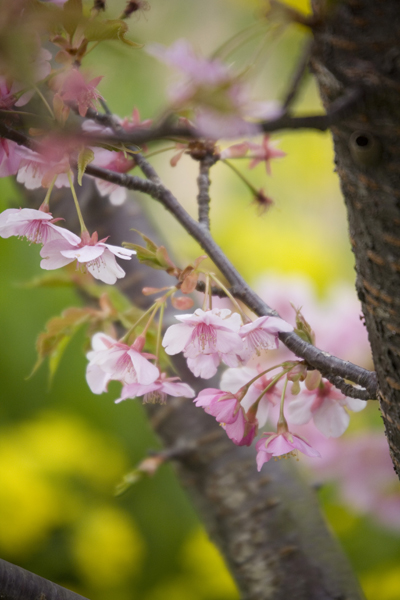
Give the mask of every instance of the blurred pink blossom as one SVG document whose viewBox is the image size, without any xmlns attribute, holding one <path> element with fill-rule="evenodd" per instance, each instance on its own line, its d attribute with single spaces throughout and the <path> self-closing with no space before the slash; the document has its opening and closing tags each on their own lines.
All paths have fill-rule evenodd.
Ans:
<svg viewBox="0 0 400 600">
<path fill-rule="evenodd" d="M 100 148 L 95 148 L 94 153 L 95 157 L 93 163 L 94 165 L 119 173 L 125 173 L 132 169 L 135 165 L 135 161 L 133 157 L 129 157 L 122 152 L 114 152 Z M 109 196 L 110 201 L 115 207 L 123 204 L 127 197 L 127 193 L 126 189 L 116 184 L 96 178 L 94 178 L 96 186 L 99 191 L 101 196 Z"/>
<path fill-rule="evenodd" d="M 42 187 L 48 188 L 56 176 L 55 186 L 58 188 L 70 186 L 68 175 L 69 171 L 73 180 L 73 175 L 70 165 L 70 149 L 76 149 L 76 145 L 72 146 L 70 141 L 50 137 L 42 141 L 40 153 L 24 147 L 21 147 L 19 151 L 21 159 L 17 177 L 18 182 L 24 184 L 27 189 L 36 189 Z"/>
<path fill-rule="evenodd" d="M 161 61 L 179 70 L 182 75 L 181 79 L 171 87 L 169 91 L 170 99 L 176 110 L 183 108 L 191 108 L 194 112 L 194 119 L 195 125 L 203 135 L 211 139 L 226 138 L 255 135 L 261 131 L 254 119 L 273 117 L 277 115 L 276 105 L 269 103 L 257 103 L 250 100 L 247 88 L 240 76 L 234 73 L 232 69 L 217 59 L 208 59 L 199 55 L 188 41 L 180 39 L 168 48 L 158 44 L 148 45 L 147 52 Z"/>
<path fill-rule="evenodd" d="M 322 438 L 317 432 L 310 429 L 307 434 L 311 441 L 317 443 L 322 455 L 321 461 L 306 464 L 311 473 L 310 477 L 317 483 L 336 482 L 340 499 L 356 512 L 362 514 L 368 514 L 391 529 L 400 530 L 400 483 L 393 469 L 393 464 L 390 457 L 388 446 L 383 430 L 377 430 L 357 432 L 350 436 L 339 438 Z"/>
<path fill-rule="evenodd" d="M 266 170 L 269 175 L 271 175 L 271 168 L 270 163 L 272 159 L 285 157 L 286 153 L 276 148 L 276 141 L 271 141 L 269 135 L 264 135 L 263 139 L 261 144 L 257 144 L 247 141 L 233 145 L 223 150 L 220 154 L 221 159 L 232 158 L 242 158 L 246 157 L 252 159 L 248 167 L 251 169 L 261 162 L 265 162 Z"/>
<path fill-rule="evenodd" d="M 95 109 L 97 100 L 102 97 L 96 88 L 103 76 L 99 76 L 87 82 L 85 78 L 79 70 L 73 68 L 59 76 L 55 84 L 58 88 L 58 93 L 64 103 L 68 103 L 73 102 L 77 104 L 79 113 L 81 117 L 86 116 L 87 110 L 91 108 Z"/>
<path fill-rule="evenodd" d="M 288 421 L 293 424 L 300 425 L 308 423 L 312 418 L 317 429 L 327 437 L 338 437 L 342 435 L 349 425 L 350 417 L 347 411 L 350 410 L 356 412 L 363 410 L 366 406 L 366 402 L 362 400 L 346 397 L 328 381 L 322 380 L 321 384 L 314 390 L 310 391 L 306 389 L 302 390 L 295 398 L 289 402 L 287 410 Z"/>
<path fill-rule="evenodd" d="M 0 138 L 0 177 L 6 177 L 17 173 L 21 163 L 22 157 L 21 158 L 20 146 L 14 142 L 7 140 L 3 138 Z"/>
</svg>

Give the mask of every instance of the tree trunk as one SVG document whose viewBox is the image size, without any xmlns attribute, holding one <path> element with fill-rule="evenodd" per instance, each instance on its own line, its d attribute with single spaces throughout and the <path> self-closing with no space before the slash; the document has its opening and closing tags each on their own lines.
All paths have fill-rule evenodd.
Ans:
<svg viewBox="0 0 400 600">
<path fill-rule="evenodd" d="M 314 0 L 314 11 L 317 22 L 312 60 L 312 67 L 316 75 L 325 107 L 328 111 L 332 102 L 352 87 L 361 89 L 363 93 L 361 103 L 353 114 L 332 128 L 335 151 L 335 162 L 348 212 L 350 237 L 356 260 L 357 289 L 362 305 L 378 378 L 380 405 L 394 467 L 400 477 L 400 222 L 400 59 L 400 8 L 398 0 L 345 0 L 328 4 L 320 0 Z"/>
</svg>

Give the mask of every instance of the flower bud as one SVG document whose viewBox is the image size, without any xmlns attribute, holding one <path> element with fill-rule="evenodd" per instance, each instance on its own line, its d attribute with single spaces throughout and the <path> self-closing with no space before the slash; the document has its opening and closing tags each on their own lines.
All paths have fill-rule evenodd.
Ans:
<svg viewBox="0 0 400 600">
<path fill-rule="evenodd" d="M 171 298 L 171 302 L 174 307 L 179 310 L 185 310 L 189 309 L 193 307 L 194 303 L 193 299 L 189 297 L 184 297 L 180 296 L 182 297 L 173 297 Z"/>
<path fill-rule="evenodd" d="M 319 371 L 318 370 L 314 370 L 312 371 L 308 371 L 307 374 L 305 381 L 306 388 L 311 391 L 317 389 L 320 384 L 321 380 L 321 375 Z"/>
</svg>

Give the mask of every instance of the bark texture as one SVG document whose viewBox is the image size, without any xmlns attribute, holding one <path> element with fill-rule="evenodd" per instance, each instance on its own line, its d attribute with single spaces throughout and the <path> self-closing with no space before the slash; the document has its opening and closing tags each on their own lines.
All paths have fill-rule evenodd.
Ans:
<svg viewBox="0 0 400 600">
<path fill-rule="evenodd" d="M 331 3 L 314 0 L 314 11 L 318 24 L 315 30 L 312 65 L 318 81 L 322 98 L 326 109 L 352 87 L 362 90 L 362 100 L 352 116 L 346 118 L 332 128 L 336 159 L 336 166 L 348 212 L 350 237 L 356 260 L 357 289 L 363 308 L 379 384 L 379 399 L 390 450 L 395 470 L 400 477 L 400 146 L 400 6 L 398 0 L 343 0 Z"/>
<path fill-rule="evenodd" d="M 0 600 L 87 600 L 86 598 L 28 571 L 1 559 L 0 560 Z"/>
</svg>

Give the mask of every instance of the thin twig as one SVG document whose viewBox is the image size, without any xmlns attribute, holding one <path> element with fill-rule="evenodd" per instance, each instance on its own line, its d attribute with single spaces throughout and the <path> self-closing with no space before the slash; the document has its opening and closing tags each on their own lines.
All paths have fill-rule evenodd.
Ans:
<svg viewBox="0 0 400 600">
<path fill-rule="evenodd" d="M 197 197 L 198 209 L 198 219 L 199 223 L 209 229 L 210 229 L 210 220 L 209 218 L 210 202 L 209 190 L 210 186 L 210 179 L 209 174 L 211 166 L 215 163 L 215 157 L 207 155 L 204 159 L 200 160 L 200 164 L 199 175 L 197 179 L 199 192 Z"/>
<path fill-rule="evenodd" d="M 304 80 L 304 76 L 309 62 L 313 40 L 309 40 L 303 47 L 302 52 L 300 59 L 297 64 L 283 102 L 282 107 L 286 115 L 288 110 L 295 100 L 300 88 L 301 84 Z"/>
</svg>

